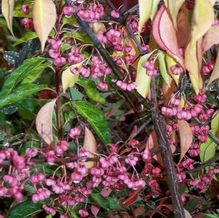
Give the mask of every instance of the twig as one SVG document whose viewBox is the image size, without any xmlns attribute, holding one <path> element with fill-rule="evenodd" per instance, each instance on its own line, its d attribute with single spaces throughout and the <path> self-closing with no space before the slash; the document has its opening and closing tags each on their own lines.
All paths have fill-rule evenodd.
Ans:
<svg viewBox="0 0 219 218">
<path fill-rule="evenodd" d="M 196 172 L 205 168 L 211 165 L 217 164 L 216 163 L 218 160 L 219 162 L 219 153 L 213 158 L 209 159 L 209 160 L 204 162 L 198 166 L 191 170 L 186 171 L 187 174 Z"/>
<path fill-rule="evenodd" d="M 170 190 L 172 201 L 174 213 L 176 218 L 183 218 L 185 217 L 184 212 L 183 205 L 182 207 L 181 197 L 179 192 L 178 181 L 175 168 L 173 159 L 169 144 L 168 143 L 166 133 L 165 135 L 164 121 L 163 117 L 160 114 L 157 108 L 157 101 L 156 90 L 155 79 L 152 79 L 151 86 L 151 101 L 153 105 L 152 112 L 152 120 L 154 124 L 154 128 L 158 138 L 159 145 L 161 149 L 161 155 L 164 162 L 164 163 L 168 177 L 168 183 Z"/>
<path fill-rule="evenodd" d="M 208 135 L 219 145 L 219 138 L 211 132 L 209 131 Z"/>
</svg>

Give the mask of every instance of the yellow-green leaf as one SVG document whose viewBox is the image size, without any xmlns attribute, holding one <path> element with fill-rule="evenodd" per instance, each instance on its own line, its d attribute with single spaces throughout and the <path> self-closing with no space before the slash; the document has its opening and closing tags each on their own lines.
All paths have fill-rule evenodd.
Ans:
<svg viewBox="0 0 219 218">
<path fill-rule="evenodd" d="M 2 14 L 5 18 L 7 23 L 7 25 L 9 29 L 12 34 L 12 36 L 13 34 L 14 36 L 12 27 L 13 21 L 13 14 L 14 4 L 14 0 L 2 0 L 2 6 L 1 11 L 2 9 Z"/>
<path fill-rule="evenodd" d="M 136 83 L 136 88 L 139 94 L 146 98 L 149 92 L 150 88 L 151 77 L 147 75 L 147 71 L 146 68 L 143 67 L 143 63 L 147 61 L 151 55 L 153 53 L 150 53 L 143 56 L 139 59 L 137 68 Z"/>
<path fill-rule="evenodd" d="M 214 116 L 214 117 L 211 122 L 211 132 L 218 136 L 219 136 L 219 112 L 217 112 Z"/>
<path fill-rule="evenodd" d="M 203 35 L 206 33 L 213 23 L 214 21 L 214 11 L 212 3 L 208 0 L 196 0 L 193 14 L 192 23 L 192 27 L 191 40 L 188 45 L 185 52 L 185 65 L 188 71 L 189 71 L 189 75 L 195 91 L 197 95 L 202 88 L 203 84 L 202 79 L 200 73 L 202 58 L 202 43 L 201 45 Z M 205 15 L 207 14 L 208 16 Z"/>
<path fill-rule="evenodd" d="M 199 43 L 194 42 L 190 42 L 187 47 L 185 53 L 185 65 L 186 67 L 189 72 L 190 79 L 192 83 L 194 89 L 197 95 L 202 88 L 203 84 L 203 83 L 200 72 L 201 60 L 200 55 L 197 54 L 202 51 L 200 51 L 200 47 L 198 45 Z M 199 49 L 199 52 L 198 51 Z"/>
<path fill-rule="evenodd" d="M 192 23 L 192 41 L 194 42 L 201 38 L 208 30 L 210 28 L 214 21 L 214 9 L 212 3 L 208 0 L 196 0 L 193 14 Z"/>
<path fill-rule="evenodd" d="M 150 16 L 150 17 L 152 21 L 158 9 L 158 5 L 160 1 L 161 0 L 153 0 L 153 2 Z"/>
<path fill-rule="evenodd" d="M 174 26 L 175 26 L 176 29 L 177 26 L 176 21 L 178 13 L 180 9 L 185 1 L 186 0 L 167 0 L 169 1 L 165 1 L 166 5 L 168 8 L 172 18 Z"/>
<path fill-rule="evenodd" d="M 33 20 L 34 28 L 38 37 L 39 37 L 41 44 L 41 50 L 43 51 L 47 40 L 49 35 L 51 31 L 55 25 L 56 20 L 57 16 L 55 3 L 51 0 L 36 0 L 34 1 L 33 10 Z"/>
<path fill-rule="evenodd" d="M 165 58 L 165 54 L 161 51 L 159 51 L 158 54 L 159 66 L 161 75 L 168 87 L 170 87 L 172 79 L 171 78 L 169 74 L 168 74 Z"/>
<path fill-rule="evenodd" d="M 79 75 L 77 75 L 71 72 L 70 67 L 68 68 L 64 71 L 63 70 L 62 77 L 62 82 L 63 92 L 65 93 L 66 90 L 71 87 L 74 86 L 77 81 L 79 77 Z"/>
<path fill-rule="evenodd" d="M 139 0 L 139 25 L 138 29 L 139 33 L 140 33 L 144 25 L 149 18 L 150 18 L 151 12 L 153 1 L 154 0 Z"/>
<path fill-rule="evenodd" d="M 169 73 L 177 85 L 179 84 L 180 76 L 181 75 L 174 75 L 171 70 L 171 67 L 176 65 L 177 64 L 178 64 L 172 57 L 166 54 L 166 58 L 167 68 Z"/>
</svg>

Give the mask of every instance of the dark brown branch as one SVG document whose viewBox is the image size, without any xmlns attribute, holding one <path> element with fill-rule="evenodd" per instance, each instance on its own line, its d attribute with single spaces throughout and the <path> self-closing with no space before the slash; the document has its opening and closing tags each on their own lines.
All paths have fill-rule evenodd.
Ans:
<svg viewBox="0 0 219 218">
<path fill-rule="evenodd" d="M 156 90 L 155 79 L 152 79 L 151 86 L 151 100 L 153 105 L 152 112 L 152 120 L 154 124 L 154 128 L 157 135 L 159 145 L 161 150 L 161 154 L 166 170 L 168 177 L 168 183 L 171 195 L 174 213 L 175 217 L 178 218 L 183 218 L 185 217 L 184 212 L 183 205 L 182 207 L 181 197 L 179 191 L 178 181 L 173 159 L 169 144 L 168 143 L 167 137 L 165 133 L 165 129 L 164 126 L 165 126 L 163 117 L 162 117 L 157 108 L 157 101 Z"/>
</svg>

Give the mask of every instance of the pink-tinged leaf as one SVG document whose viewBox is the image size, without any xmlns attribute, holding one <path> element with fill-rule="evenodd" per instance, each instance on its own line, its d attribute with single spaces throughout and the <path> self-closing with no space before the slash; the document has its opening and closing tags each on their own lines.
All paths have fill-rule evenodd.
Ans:
<svg viewBox="0 0 219 218">
<path fill-rule="evenodd" d="M 7 25 L 9 29 L 12 34 L 12 36 L 13 34 L 14 36 L 12 27 L 13 21 L 13 13 L 15 1 L 13 0 L 2 0 L 1 8 L 2 12 L 2 14 L 4 17 L 6 21 Z"/>
<path fill-rule="evenodd" d="M 91 211 L 94 216 L 95 217 L 96 217 L 100 209 L 100 207 L 96 205 L 91 205 Z"/>
<path fill-rule="evenodd" d="M 205 35 L 203 41 L 203 51 L 205 52 L 210 49 L 213 45 L 219 44 L 219 25 L 213 25 L 208 31 Z"/>
<path fill-rule="evenodd" d="M 136 84 L 136 88 L 139 94 L 143 96 L 145 99 L 148 96 L 150 88 L 151 77 L 147 75 L 147 71 L 146 68 L 143 67 L 143 63 L 147 61 L 151 55 L 153 53 L 149 53 L 141 57 L 138 62 L 137 70 L 136 81 L 135 79 Z"/>
<path fill-rule="evenodd" d="M 187 121 L 182 120 L 178 120 L 179 135 L 180 139 L 180 149 L 181 147 L 180 162 L 184 156 L 191 146 L 193 139 L 193 135 L 192 130 L 190 126 Z"/>
<path fill-rule="evenodd" d="M 173 57 L 181 66 L 184 66 L 183 59 L 179 51 L 179 48 L 176 35 L 176 31 L 173 24 L 171 19 L 169 15 L 165 6 L 163 4 L 159 10 L 154 20 L 153 25 L 153 35 L 159 47 L 166 51 L 169 55 Z"/>
<path fill-rule="evenodd" d="M 150 18 L 151 12 L 153 1 L 154 0 L 138 0 L 139 6 L 139 25 L 138 30 L 139 34 L 140 34 L 143 27 L 149 18 Z"/>
<path fill-rule="evenodd" d="M 212 83 L 214 81 L 219 78 L 219 53 L 217 53 L 217 56 L 214 68 L 209 80 L 208 85 Z"/>
<path fill-rule="evenodd" d="M 34 1 L 33 10 L 33 20 L 34 28 L 38 37 L 39 37 L 41 44 L 41 50 L 43 51 L 47 40 L 50 33 L 55 25 L 57 16 L 55 2 L 54 4 L 53 0 L 36 0 Z"/>
<path fill-rule="evenodd" d="M 91 155 L 89 156 L 92 158 L 94 158 L 96 153 L 97 153 L 97 146 L 95 138 L 92 132 L 86 127 L 85 128 L 85 133 L 83 147 L 89 151 Z M 95 164 L 97 162 L 93 161 L 88 161 L 83 163 L 86 168 L 88 169 L 92 168 Z"/>
<path fill-rule="evenodd" d="M 37 131 L 42 138 L 47 144 L 51 144 L 53 140 L 52 122 L 53 112 L 56 101 L 56 99 L 55 99 L 50 102 L 44 105 L 40 110 L 37 115 L 36 120 L 36 127 Z"/>
</svg>

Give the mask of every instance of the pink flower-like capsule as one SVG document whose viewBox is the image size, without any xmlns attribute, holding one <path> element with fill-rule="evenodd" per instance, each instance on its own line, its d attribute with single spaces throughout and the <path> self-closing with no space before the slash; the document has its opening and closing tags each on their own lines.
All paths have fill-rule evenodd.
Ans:
<svg viewBox="0 0 219 218">
<path fill-rule="evenodd" d="M 30 13 L 30 9 L 28 5 L 22 5 L 21 8 L 22 12 L 26 14 L 29 14 Z"/>
<path fill-rule="evenodd" d="M 147 69 L 145 70 L 152 71 L 155 69 L 154 65 L 151 61 L 147 61 L 143 63 L 143 67 Z"/>
<path fill-rule="evenodd" d="M 117 11 L 113 10 L 112 10 L 110 14 L 112 16 L 110 17 L 116 18 L 116 19 L 120 17 L 120 15 Z"/>
<path fill-rule="evenodd" d="M 177 65 L 175 65 L 171 67 L 171 70 L 174 75 L 179 75 L 183 73 L 184 72 L 183 68 Z"/>
<path fill-rule="evenodd" d="M 80 136 L 81 132 L 80 128 L 76 127 L 74 128 L 72 128 L 69 133 L 68 135 L 72 138 L 76 138 Z"/>
<path fill-rule="evenodd" d="M 33 25 L 33 23 L 31 19 L 29 18 L 23 18 L 21 21 L 22 26 L 26 29 L 32 29 Z"/>
<path fill-rule="evenodd" d="M 72 6 L 68 5 L 69 6 L 65 6 L 63 9 L 63 14 L 68 17 L 72 16 L 75 11 L 75 10 Z"/>
<path fill-rule="evenodd" d="M 59 67 L 63 66 L 66 62 L 66 59 L 63 57 L 58 57 L 54 59 L 53 62 L 55 66 Z"/>
<path fill-rule="evenodd" d="M 89 215 L 90 214 L 86 211 L 88 210 L 82 209 L 81 208 L 78 212 L 78 214 L 82 217 L 88 217 Z"/>
<path fill-rule="evenodd" d="M 42 206 L 46 213 L 51 214 L 53 217 L 56 213 L 56 210 L 53 208 L 46 206 L 48 205 L 44 205 Z"/>
<path fill-rule="evenodd" d="M 97 86 L 100 90 L 104 91 L 108 91 L 108 87 L 107 83 L 103 82 L 105 81 L 100 81 L 97 83 Z"/>
</svg>

